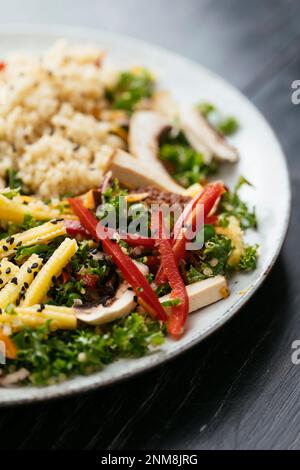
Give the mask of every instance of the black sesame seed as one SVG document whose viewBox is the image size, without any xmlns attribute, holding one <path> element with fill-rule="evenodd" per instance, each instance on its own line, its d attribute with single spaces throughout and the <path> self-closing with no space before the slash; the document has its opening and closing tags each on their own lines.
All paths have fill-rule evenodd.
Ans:
<svg viewBox="0 0 300 470">
<path fill-rule="evenodd" d="M 6 242 L 12 244 L 14 241 L 14 237 L 10 236 L 6 239 Z"/>
<path fill-rule="evenodd" d="M 38 266 L 38 262 L 37 264 L 36 262 L 32 264 L 31 267 L 33 269 L 37 268 Z"/>
<path fill-rule="evenodd" d="M 24 287 L 27 289 L 29 286 L 30 285 L 26 282 L 24 282 Z"/>
<path fill-rule="evenodd" d="M 137 302 L 138 299 L 136 295 L 135 295 L 133 299 L 135 303 L 136 302 Z"/>
<path fill-rule="evenodd" d="M 20 305 L 20 300 L 18 299 L 17 298 L 16 303 L 17 306 Z"/>
<path fill-rule="evenodd" d="M 2 245 L 4 246 L 2 247 L 4 251 L 8 251 L 8 247 L 6 245 Z"/>
<path fill-rule="evenodd" d="M 0 314 L 2 314 L 2 308 L 0 308 Z"/>
<path fill-rule="evenodd" d="M 28 266 L 27 271 L 28 273 L 32 273 L 32 269 L 29 267 Z"/>
<path fill-rule="evenodd" d="M 130 285 L 128 288 L 129 291 L 132 291 L 133 289 Z"/>
<path fill-rule="evenodd" d="M 11 269 L 12 268 L 8 267 L 5 272 L 7 273 L 5 274 L 10 274 L 11 270 Z"/>
<path fill-rule="evenodd" d="M 33 275 L 34 279 L 37 275 L 38 273 L 36 270 Z"/>
<path fill-rule="evenodd" d="M 16 286 L 18 283 L 18 281 L 16 277 L 15 277 L 11 279 L 11 282 L 15 284 Z"/>
<path fill-rule="evenodd" d="M 4 281 L 2 281 L 4 280 L 0 278 L 0 284 L 3 284 Z"/>
<path fill-rule="evenodd" d="M 22 241 L 19 241 L 16 245 L 16 247 L 20 247 L 22 245 Z"/>
</svg>

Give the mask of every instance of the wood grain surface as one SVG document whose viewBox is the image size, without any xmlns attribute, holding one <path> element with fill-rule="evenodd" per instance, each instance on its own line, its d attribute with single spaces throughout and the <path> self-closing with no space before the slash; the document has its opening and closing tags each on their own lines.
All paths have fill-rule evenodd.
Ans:
<svg viewBox="0 0 300 470">
<path fill-rule="evenodd" d="M 107 389 L 54 402 L 0 410 L 0 448 L 42 449 L 300 449 L 300 367 L 291 363 L 291 343 L 300 337 L 300 230 L 300 106 L 291 105 L 291 82 L 300 78 L 300 2 L 296 0 L 89 0 L 10 0 L 1 6 L 1 22 L 60 23 L 98 27 L 129 34 L 160 44 L 192 58 L 216 71 L 244 92 L 264 114 L 278 135 L 288 159 L 293 187 L 293 209 L 289 233 L 278 261 L 263 286 L 242 311 L 220 331 L 201 344 L 175 360 L 150 372 Z M 281 195 L 274 193 L 274 204 Z"/>
</svg>

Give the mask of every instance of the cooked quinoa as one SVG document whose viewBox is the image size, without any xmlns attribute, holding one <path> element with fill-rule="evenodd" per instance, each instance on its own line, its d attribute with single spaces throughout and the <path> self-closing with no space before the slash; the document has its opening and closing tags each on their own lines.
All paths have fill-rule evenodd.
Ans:
<svg viewBox="0 0 300 470">
<path fill-rule="evenodd" d="M 81 193 L 99 184 L 112 150 L 117 147 L 124 147 L 124 142 L 115 132 L 115 123 L 107 118 L 107 111 L 104 121 L 102 114 L 107 109 L 105 97 L 105 86 L 114 79 L 114 74 L 101 65 L 104 55 L 103 51 L 93 46 L 70 47 L 64 41 L 60 41 L 41 57 L 14 54 L 7 58 L 5 67 L 0 73 L 0 80 L 6 84 L 6 101 L 0 108 L 0 186 L 5 187 L 4 179 L 7 169 L 15 168 L 28 190 L 46 198 L 69 193 Z"/>
</svg>

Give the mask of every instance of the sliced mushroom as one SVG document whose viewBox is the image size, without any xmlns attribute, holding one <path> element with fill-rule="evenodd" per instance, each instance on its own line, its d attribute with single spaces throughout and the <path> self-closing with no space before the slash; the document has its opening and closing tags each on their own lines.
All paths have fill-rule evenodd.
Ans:
<svg viewBox="0 0 300 470">
<path fill-rule="evenodd" d="M 210 162 L 213 157 L 221 161 L 236 162 L 238 159 L 238 152 L 233 146 L 229 144 L 223 135 L 217 132 L 201 114 L 196 108 L 178 106 L 169 92 L 161 91 L 154 96 L 153 103 L 154 109 L 164 115 L 170 122 L 174 122 L 178 121 L 178 125 L 185 135 L 190 144 L 194 149 L 203 154 L 206 161 Z"/>
<path fill-rule="evenodd" d="M 174 182 L 173 178 L 171 177 L 158 157 L 159 151 L 159 137 L 166 130 L 171 129 L 170 120 L 161 113 L 154 111 L 137 111 L 132 116 L 130 123 L 130 127 L 128 140 L 130 153 L 140 161 L 144 165 L 167 183 L 169 182 L 169 188 L 164 188 L 175 192 L 172 188 L 177 187 L 177 192 L 182 191 L 182 188 Z"/>
<path fill-rule="evenodd" d="M 224 298 L 228 295 L 228 290 L 226 278 L 224 276 L 218 275 L 218 276 L 201 281 L 191 284 L 186 287 L 189 299 L 189 314 L 199 309 L 216 302 Z M 164 302 L 171 299 L 169 294 L 159 298 L 160 302 Z"/>
<path fill-rule="evenodd" d="M 185 189 L 178 185 L 168 176 L 166 177 L 164 172 L 160 172 L 153 168 L 145 162 L 138 161 L 133 155 L 121 150 L 117 150 L 110 162 L 110 169 L 114 178 L 118 178 L 121 183 L 130 188 L 137 188 L 145 186 L 153 186 L 159 189 L 175 193 L 176 194 L 185 194 Z"/>
<path fill-rule="evenodd" d="M 135 295 L 133 291 L 128 289 L 128 284 L 122 283 L 117 291 L 114 299 L 112 303 L 108 306 L 100 305 L 95 307 L 87 308 L 75 308 L 76 314 L 78 319 L 86 323 L 94 325 L 104 324 L 115 320 L 127 315 L 134 310 L 136 304 L 135 299 Z"/>
<path fill-rule="evenodd" d="M 219 160 L 233 163 L 238 160 L 238 153 L 235 147 L 229 144 L 223 135 L 216 131 L 202 115 L 197 109 L 193 108 L 182 107 L 180 113 L 180 125 L 186 137 L 194 149 L 203 154 L 206 161 L 209 162 L 213 158 Z"/>
<path fill-rule="evenodd" d="M 108 323 L 127 315 L 134 310 L 136 303 L 134 292 L 128 288 L 127 284 L 123 282 L 117 292 L 114 301 L 108 306 L 101 305 L 90 308 L 75 308 L 78 319 L 86 323 L 96 325 Z M 226 297 L 228 294 L 227 280 L 222 276 L 217 276 L 187 286 L 187 291 L 189 299 L 189 313 L 191 313 Z M 160 302 L 164 302 L 171 299 L 169 294 L 159 298 Z"/>
<path fill-rule="evenodd" d="M 179 107 L 178 105 L 169 91 L 161 90 L 154 95 L 152 101 L 152 105 L 154 110 L 162 114 L 169 119 L 169 122 L 174 122 L 178 119 L 179 115 Z"/>
</svg>

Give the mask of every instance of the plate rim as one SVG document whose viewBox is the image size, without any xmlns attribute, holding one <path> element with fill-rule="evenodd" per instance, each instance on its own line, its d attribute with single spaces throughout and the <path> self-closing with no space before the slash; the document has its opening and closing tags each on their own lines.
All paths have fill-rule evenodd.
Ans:
<svg viewBox="0 0 300 470">
<path fill-rule="evenodd" d="M 35 403 L 47 400 L 58 399 L 107 387 L 143 373 L 172 360 L 197 345 L 220 328 L 242 309 L 263 283 L 273 267 L 280 253 L 287 235 L 290 220 L 292 204 L 292 188 L 287 159 L 277 135 L 261 111 L 235 86 L 213 71 L 194 60 L 165 47 L 127 34 L 117 33 L 101 28 L 86 27 L 60 24 L 50 25 L 23 23 L 0 23 L 0 36 L 4 34 L 13 36 L 20 35 L 44 36 L 52 34 L 58 36 L 81 36 L 92 40 L 92 36 L 96 39 L 101 40 L 100 36 L 116 41 L 126 40 L 141 47 L 148 48 L 159 53 L 167 54 L 171 58 L 177 59 L 201 70 L 208 76 L 212 76 L 236 94 L 259 114 L 262 121 L 269 132 L 281 155 L 281 160 L 284 170 L 283 178 L 286 182 L 286 206 L 287 210 L 283 221 L 280 235 L 277 239 L 276 247 L 266 269 L 254 280 L 246 293 L 232 305 L 213 323 L 198 336 L 174 351 L 164 351 L 159 354 L 152 356 L 153 361 L 145 365 L 139 366 L 132 370 L 108 377 L 101 381 L 101 370 L 91 375 L 95 378 L 93 383 L 79 384 L 74 383 L 72 387 L 63 387 L 68 381 L 50 387 L 36 387 L 31 395 L 14 397 L 11 399 L 7 397 L 1 398 L 0 407 Z M 17 387 L 13 390 L 26 390 L 26 388 Z"/>
</svg>

